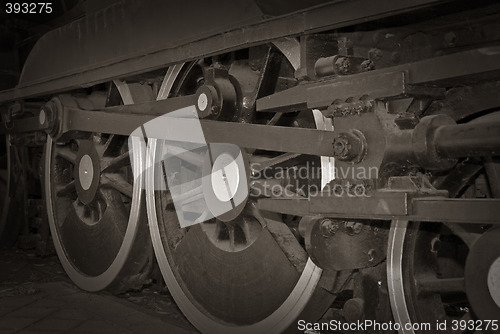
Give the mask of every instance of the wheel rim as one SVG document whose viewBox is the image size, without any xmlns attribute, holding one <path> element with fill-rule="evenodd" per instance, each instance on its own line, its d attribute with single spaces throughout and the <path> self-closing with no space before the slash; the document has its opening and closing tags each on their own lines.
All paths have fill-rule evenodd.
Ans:
<svg viewBox="0 0 500 334">
<path fill-rule="evenodd" d="M 146 251 L 149 238 L 146 227 L 143 193 L 143 178 L 131 178 L 132 172 L 129 165 L 140 169 L 145 160 L 141 157 L 143 147 L 141 142 L 132 137 L 129 144 L 130 156 L 127 147 L 127 137 L 98 134 L 89 134 L 86 138 L 74 138 L 63 144 L 57 143 L 48 137 L 45 154 L 45 193 L 50 229 L 57 254 L 66 272 L 75 284 L 84 290 L 93 291 L 111 288 L 118 292 L 141 283 L 140 271 L 145 269 L 148 258 Z"/>
<path fill-rule="evenodd" d="M 216 237 L 214 231 L 225 225 L 219 221 L 191 226 L 184 235 L 180 228 L 175 209 L 166 210 L 164 206 L 166 196 L 162 196 L 162 192 L 154 190 L 159 181 L 164 179 L 163 168 L 154 168 L 159 156 L 163 157 L 167 145 L 161 140 L 148 138 L 148 161 L 146 173 L 146 198 L 151 235 L 156 256 L 165 281 L 178 306 L 195 327 L 206 333 L 253 333 L 257 332 L 280 333 L 287 329 L 299 316 L 310 303 L 322 276 L 322 270 L 313 263 L 302 248 L 297 257 L 302 258 L 302 262 L 292 264 L 273 237 L 272 233 L 283 233 L 289 241 L 295 238 L 289 229 L 275 216 L 263 216 L 257 212 L 252 230 L 241 239 L 246 241 L 242 247 L 221 245 L 220 237 Z M 172 88 L 176 77 L 168 74 L 163 86 Z M 276 278 L 276 282 L 261 286 L 263 276 Z M 282 50 L 295 42 L 288 40 L 276 45 Z M 243 296 L 250 303 L 240 302 L 230 296 Z M 170 74 L 181 73 L 181 69 L 175 66 L 169 69 Z M 322 307 L 323 313 L 330 302 L 330 298 Z M 219 298 L 216 294 L 221 291 L 226 296 Z M 298 60 L 292 57 L 291 64 L 298 64 Z M 296 56 L 295 52 L 288 52 L 291 56 Z M 169 89 L 162 92 L 168 96 Z M 204 261 L 211 261 L 208 267 Z M 256 310 L 254 305 L 259 305 L 260 309 Z M 258 296 L 252 300 L 251 294 Z M 284 225 L 287 231 L 283 231 Z"/>
<path fill-rule="evenodd" d="M 393 311 L 393 315 L 397 323 L 402 324 L 411 323 L 410 316 L 406 307 L 407 304 L 404 292 L 403 279 L 403 270 L 402 266 L 404 237 L 406 233 L 408 222 L 406 221 L 394 221 L 391 225 L 388 242 L 389 246 L 387 256 L 387 277 L 389 294 L 391 306 Z M 413 330 L 403 328 L 399 332 L 403 334 L 410 334 L 414 333 Z"/>
</svg>

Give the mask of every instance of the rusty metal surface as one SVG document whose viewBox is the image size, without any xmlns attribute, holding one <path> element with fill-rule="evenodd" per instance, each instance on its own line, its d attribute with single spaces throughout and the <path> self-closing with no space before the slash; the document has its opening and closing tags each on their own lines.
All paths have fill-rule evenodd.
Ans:
<svg viewBox="0 0 500 334">
<path fill-rule="evenodd" d="M 155 0 L 144 1 L 130 0 L 130 7 L 119 4 L 99 12 L 95 16 L 82 19 L 49 33 L 40 39 L 27 60 L 18 88 L 0 93 L 0 102 L 21 98 L 39 96 L 95 84 L 116 78 L 162 68 L 170 64 L 256 44 L 282 37 L 329 28 L 337 28 L 421 8 L 442 2 L 438 0 L 396 0 L 375 2 L 364 0 L 334 2 L 316 7 L 311 10 L 263 20 L 262 14 L 255 4 L 248 0 L 236 3 L 225 0 L 219 0 L 215 3 L 198 2 L 179 6 L 170 2 Z"/>
</svg>

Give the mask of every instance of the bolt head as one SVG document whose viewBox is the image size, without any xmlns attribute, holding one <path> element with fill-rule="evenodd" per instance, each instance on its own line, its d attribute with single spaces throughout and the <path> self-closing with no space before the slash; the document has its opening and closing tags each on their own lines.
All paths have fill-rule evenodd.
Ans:
<svg viewBox="0 0 500 334">
<path fill-rule="evenodd" d="M 347 156 L 349 152 L 350 147 L 348 138 L 344 135 L 341 134 L 335 138 L 334 139 L 333 143 L 334 157 L 341 159 L 345 159 Z"/>
<path fill-rule="evenodd" d="M 338 230 L 340 227 L 338 223 L 329 219 L 324 219 L 320 224 L 320 228 L 322 232 L 322 233 L 325 237 L 335 235 Z"/>
<path fill-rule="evenodd" d="M 361 233 L 364 227 L 364 224 L 359 222 L 350 221 L 346 221 L 345 224 L 345 229 L 348 234 L 352 235 Z"/>
<path fill-rule="evenodd" d="M 368 59 L 368 60 L 363 61 L 361 64 L 361 69 L 364 71 L 368 71 L 373 70 L 375 69 L 375 65 L 373 61 Z"/>
<path fill-rule="evenodd" d="M 457 35 L 452 31 L 450 31 L 446 33 L 444 37 L 444 42 L 445 46 L 451 47 L 455 46 L 455 45 L 457 41 Z"/>
<path fill-rule="evenodd" d="M 358 234 L 362 232 L 364 225 L 361 223 L 355 223 L 353 227 L 353 232 L 356 234 Z"/>
<path fill-rule="evenodd" d="M 44 125 L 46 120 L 46 113 L 43 107 L 40 111 L 39 118 L 39 123 L 42 125 Z"/>
<path fill-rule="evenodd" d="M 351 68 L 351 61 L 346 57 L 339 57 L 335 62 L 335 66 L 339 74 L 347 74 L 350 72 Z"/>
<path fill-rule="evenodd" d="M 376 48 L 375 48 L 368 50 L 368 58 L 371 60 L 375 60 L 373 61 L 380 60 L 383 56 L 383 54 L 381 50 Z"/>
</svg>

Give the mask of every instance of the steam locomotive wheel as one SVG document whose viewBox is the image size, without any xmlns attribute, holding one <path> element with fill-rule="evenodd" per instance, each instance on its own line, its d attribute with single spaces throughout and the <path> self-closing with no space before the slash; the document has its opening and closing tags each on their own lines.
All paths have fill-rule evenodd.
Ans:
<svg viewBox="0 0 500 334">
<path fill-rule="evenodd" d="M 498 229 L 474 224 L 446 224 L 418 222 L 394 221 L 390 232 L 387 269 L 388 273 L 389 293 L 394 318 L 399 324 L 411 323 L 415 324 L 430 323 L 432 327 L 431 331 L 418 330 L 414 328 L 402 328 L 399 332 L 403 334 L 412 334 L 422 332 L 433 332 L 436 328 L 436 319 L 441 322 L 447 321 L 447 326 L 438 330 L 449 333 L 474 333 L 476 329 L 487 330 L 477 319 L 494 320 L 500 321 L 500 307 L 497 288 L 499 275 L 498 264 L 500 253 L 498 242 Z M 458 186 L 456 180 L 454 188 L 449 195 L 465 194 L 468 198 L 479 184 L 487 189 L 484 174 L 478 174 L 482 165 L 464 164 L 456 168 L 462 172 L 450 173 L 449 177 L 464 182 Z M 488 191 L 483 189 L 481 197 Z M 496 331 L 490 326 L 489 330 Z"/>
<path fill-rule="evenodd" d="M 140 144 L 133 142 L 133 149 L 129 151 L 127 137 L 97 133 L 78 134 L 62 142 L 56 142 L 49 138 L 46 145 L 45 158 L 45 194 L 50 228 L 55 247 L 60 260 L 66 272 L 76 285 L 85 290 L 96 291 L 109 288 L 117 293 L 141 283 L 149 262 L 151 253 L 148 253 L 150 243 L 142 191 L 143 187 L 142 178 L 134 179 L 132 173 L 131 158 L 134 166 L 140 166 L 142 162 Z"/>
<path fill-rule="evenodd" d="M 249 169 L 248 162 L 256 157 L 256 151 L 240 152 L 244 158 L 237 163 L 238 147 L 208 144 L 208 150 L 192 150 L 185 160 L 212 161 L 203 168 L 194 169 L 191 162 L 184 162 L 182 173 L 175 173 L 167 167 L 154 163 L 162 160 L 172 148 L 166 141 L 148 138 L 149 168 L 146 175 L 146 195 L 151 234 L 156 256 L 165 281 L 178 306 L 194 326 L 204 333 L 278 333 L 296 328 L 296 319 L 318 319 L 331 304 L 333 297 L 321 287 L 327 275 L 322 276 L 322 270 L 309 259 L 303 247 L 279 215 L 269 215 L 256 209 L 250 199 L 245 201 L 245 208 L 235 206 L 228 213 L 185 228 L 180 224 L 169 190 L 155 190 L 155 186 L 168 178 L 169 174 L 188 175 L 187 181 L 203 175 L 210 175 L 181 194 L 184 201 L 181 205 L 189 205 L 198 200 L 196 195 L 187 195 L 200 189 L 205 195 L 206 206 L 210 209 L 235 200 L 242 189 L 248 187 Z M 219 163 L 226 166 L 219 178 L 217 167 Z M 197 217 L 204 218 L 206 211 L 196 211 Z M 163 85 L 173 88 L 175 79 L 171 77 L 171 83 Z M 194 82 L 200 81 L 186 77 L 183 81 Z M 181 73 L 180 69 L 172 69 L 169 73 Z M 174 96 L 181 90 L 174 88 Z M 280 49 L 283 54 L 294 54 Z"/>
</svg>

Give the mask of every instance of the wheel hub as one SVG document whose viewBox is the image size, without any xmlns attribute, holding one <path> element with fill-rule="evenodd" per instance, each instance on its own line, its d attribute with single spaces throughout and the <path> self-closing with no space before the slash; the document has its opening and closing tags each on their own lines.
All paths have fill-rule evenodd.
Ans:
<svg viewBox="0 0 500 334">
<path fill-rule="evenodd" d="M 85 154 L 80 161 L 79 166 L 79 174 L 80 184 L 83 190 L 88 190 L 90 187 L 92 183 L 94 174 L 93 171 L 93 165 L 92 160 L 89 155 Z"/>
<path fill-rule="evenodd" d="M 77 152 L 76 166 L 79 166 L 74 170 L 75 185 L 80 201 L 86 205 L 90 204 L 94 199 L 99 186 L 100 172 L 100 165 L 98 153 L 91 141 L 83 141 L 80 145 L 78 153 Z"/>
<path fill-rule="evenodd" d="M 199 117 L 202 118 L 210 117 L 212 119 L 223 120 L 228 121 L 233 117 L 238 108 L 238 99 L 236 89 L 230 77 L 215 76 L 214 74 L 208 78 L 206 83 L 198 88 L 196 92 L 197 98 L 195 107 L 196 107 Z"/>
<path fill-rule="evenodd" d="M 500 307 L 500 257 L 498 257 L 492 264 L 488 272 L 488 281 L 487 281 L 490 294 L 496 305 Z"/>
<path fill-rule="evenodd" d="M 205 112 L 206 108 L 207 110 L 208 102 L 208 98 L 207 94 L 203 92 L 198 96 L 197 105 L 198 108 L 200 112 Z"/>
<path fill-rule="evenodd" d="M 496 228 L 487 231 L 474 243 L 467 258 L 465 269 L 465 274 L 466 292 L 469 300 L 475 312 L 480 318 L 490 320 L 500 320 L 500 249 L 498 242 L 500 235 L 500 229 Z"/>
<path fill-rule="evenodd" d="M 204 197 L 209 211 L 220 220 L 226 222 L 230 221 L 238 217 L 245 206 L 248 198 L 249 169 L 246 157 L 237 145 L 218 143 L 216 144 L 209 144 L 209 151 L 205 161 L 203 175 L 203 187 Z"/>
<path fill-rule="evenodd" d="M 198 95 L 197 100 L 196 106 L 198 113 L 201 118 L 207 117 L 219 111 L 219 100 L 217 91 L 215 87 L 211 85 L 204 85 L 200 87 L 196 93 Z"/>
<path fill-rule="evenodd" d="M 238 165 L 231 155 L 223 152 L 215 161 L 213 166 L 211 175 L 213 192 L 220 201 L 225 202 L 232 200 L 237 190 L 240 180 L 240 173 Z"/>
</svg>

